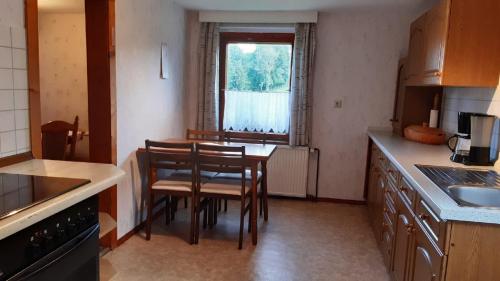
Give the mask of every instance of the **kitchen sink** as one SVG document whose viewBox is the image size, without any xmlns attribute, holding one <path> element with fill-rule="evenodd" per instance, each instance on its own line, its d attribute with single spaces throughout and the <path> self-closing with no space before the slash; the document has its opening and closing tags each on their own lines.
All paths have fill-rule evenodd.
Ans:
<svg viewBox="0 0 500 281">
<path fill-rule="evenodd" d="M 420 165 L 415 165 L 418 169 L 453 199 L 459 206 L 491 208 L 500 208 L 500 176 L 495 171 L 489 170 L 478 170 L 461 168 Z"/>
<path fill-rule="evenodd" d="M 468 206 L 481 207 L 489 207 L 500 208 L 500 188 L 496 187 L 484 186 L 468 186 L 454 185 L 447 188 L 449 192 L 448 192 L 454 200 L 459 202 L 460 205 Z"/>
</svg>

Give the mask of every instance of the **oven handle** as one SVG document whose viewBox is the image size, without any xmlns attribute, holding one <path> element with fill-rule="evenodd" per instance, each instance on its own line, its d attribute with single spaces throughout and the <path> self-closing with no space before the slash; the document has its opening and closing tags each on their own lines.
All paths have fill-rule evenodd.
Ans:
<svg viewBox="0 0 500 281">
<path fill-rule="evenodd" d="M 42 271 L 58 261 L 90 239 L 95 233 L 99 231 L 99 224 L 97 223 L 61 246 L 55 250 L 34 263 L 16 274 L 6 281 L 24 280 L 31 277 L 41 271 Z"/>
</svg>

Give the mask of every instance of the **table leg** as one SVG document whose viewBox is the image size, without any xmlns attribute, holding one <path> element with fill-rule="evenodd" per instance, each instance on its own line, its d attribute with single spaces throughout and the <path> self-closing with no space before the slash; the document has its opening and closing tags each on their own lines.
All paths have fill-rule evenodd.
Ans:
<svg viewBox="0 0 500 281">
<path fill-rule="evenodd" d="M 261 191 L 263 199 L 264 211 L 264 220 L 267 221 L 268 221 L 268 199 L 267 180 L 267 161 L 262 161 L 262 189 Z"/>
<path fill-rule="evenodd" d="M 252 163 L 251 167 L 252 189 L 252 207 L 251 214 L 252 220 L 251 224 L 252 238 L 253 245 L 257 245 L 257 214 L 258 216 L 257 208 L 258 203 L 257 205 L 258 200 L 257 195 L 257 169 L 258 163 Z"/>
</svg>

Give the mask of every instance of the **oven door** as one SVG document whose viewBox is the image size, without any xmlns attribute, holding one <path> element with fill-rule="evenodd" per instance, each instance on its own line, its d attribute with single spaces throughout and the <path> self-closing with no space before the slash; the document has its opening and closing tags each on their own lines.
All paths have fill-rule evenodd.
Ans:
<svg viewBox="0 0 500 281">
<path fill-rule="evenodd" d="M 99 280 L 99 224 L 96 224 L 78 235 L 74 238 L 49 254 L 7 280 L 52 281 L 66 280 L 79 281 L 84 281 Z"/>
</svg>

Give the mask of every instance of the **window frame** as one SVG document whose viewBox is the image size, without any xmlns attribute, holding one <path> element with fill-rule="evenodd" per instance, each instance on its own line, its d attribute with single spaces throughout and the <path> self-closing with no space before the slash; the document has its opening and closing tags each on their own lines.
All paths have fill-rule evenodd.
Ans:
<svg viewBox="0 0 500 281">
<path fill-rule="evenodd" d="M 280 43 L 291 44 L 292 50 L 292 61 L 290 65 L 290 76 L 291 76 L 293 64 L 293 54 L 295 37 L 295 33 L 260 33 L 238 32 L 220 32 L 220 41 L 219 56 L 220 60 L 219 71 L 219 110 L 218 115 L 219 119 L 218 126 L 220 131 L 224 130 L 223 122 L 224 118 L 225 104 L 226 73 L 227 53 L 227 48 L 228 44 L 237 43 L 255 43 L 259 44 L 272 43 L 278 44 Z M 282 134 L 265 132 L 270 135 L 284 135 Z M 290 77 L 290 82 L 291 84 L 292 77 Z M 285 134 L 289 136 L 289 133 Z"/>
</svg>

